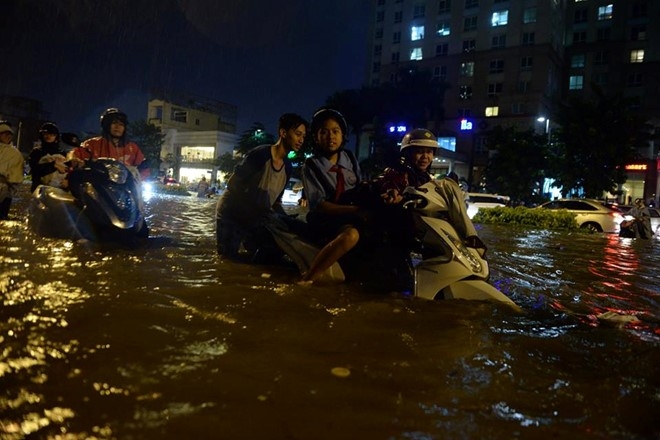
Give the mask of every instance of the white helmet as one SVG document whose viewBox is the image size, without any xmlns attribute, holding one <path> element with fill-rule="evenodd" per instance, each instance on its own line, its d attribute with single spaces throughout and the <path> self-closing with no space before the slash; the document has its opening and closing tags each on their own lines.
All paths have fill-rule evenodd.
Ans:
<svg viewBox="0 0 660 440">
<path fill-rule="evenodd" d="M 430 131 L 426 129 L 415 129 L 407 133 L 406 133 L 401 142 L 400 150 L 402 153 L 405 148 L 413 146 L 432 148 L 436 149 L 439 148 L 436 136 Z"/>
</svg>

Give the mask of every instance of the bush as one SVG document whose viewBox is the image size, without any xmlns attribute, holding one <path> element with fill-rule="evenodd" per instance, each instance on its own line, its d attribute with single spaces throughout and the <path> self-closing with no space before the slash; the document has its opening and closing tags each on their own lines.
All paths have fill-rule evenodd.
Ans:
<svg viewBox="0 0 660 440">
<path fill-rule="evenodd" d="M 180 195 L 191 196 L 187 189 L 184 185 L 165 185 L 161 183 L 156 183 L 153 187 L 154 192 L 158 193 L 176 195 Z"/>
<path fill-rule="evenodd" d="M 519 206 L 517 207 L 497 207 L 479 210 L 472 220 L 474 223 L 495 224 L 508 224 L 521 225 L 538 229 L 561 230 L 580 230 L 574 214 L 566 210 L 555 210 L 530 208 Z"/>
</svg>

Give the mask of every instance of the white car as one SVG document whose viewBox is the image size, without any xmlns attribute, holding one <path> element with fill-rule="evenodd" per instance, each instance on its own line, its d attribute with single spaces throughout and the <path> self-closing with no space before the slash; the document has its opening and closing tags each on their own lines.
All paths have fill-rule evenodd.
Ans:
<svg viewBox="0 0 660 440">
<path fill-rule="evenodd" d="M 598 200 L 586 199 L 560 199 L 543 203 L 537 209 L 564 209 L 576 215 L 576 221 L 580 228 L 590 229 L 595 232 L 618 233 L 620 229 L 620 224 L 623 220 L 623 216 L 619 210 L 608 207 Z"/>
<path fill-rule="evenodd" d="M 282 198 L 282 204 L 290 205 L 293 204 L 297 205 L 298 204 L 303 192 L 303 185 L 301 180 L 296 178 L 291 178 L 287 184 L 284 191 Z"/>
<path fill-rule="evenodd" d="M 485 208 L 502 207 L 507 206 L 510 200 L 510 197 L 496 194 L 478 193 L 467 193 L 466 204 L 467 202 L 467 214 L 471 220 L 481 208 Z"/>
</svg>

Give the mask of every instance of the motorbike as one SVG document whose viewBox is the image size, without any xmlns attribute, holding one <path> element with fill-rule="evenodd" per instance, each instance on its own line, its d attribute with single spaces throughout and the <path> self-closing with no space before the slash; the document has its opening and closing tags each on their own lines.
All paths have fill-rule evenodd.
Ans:
<svg viewBox="0 0 660 440">
<path fill-rule="evenodd" d="M 485 256 L 485 249 L 467 246 L 455 227 L 449 221 L 447 203 L 436 180 L 416 188 L 408 187 L 404 193 L 404 201 L 399 209 L 406 210 L 413 218 L 415 242 L 405 259 L 413 282 L 411 295 L 429 300 L 456 299 L 492 301 L 504 304 L 519 312 L 521 308 L 507 296 L 489 283 L 489 266 Z M 392 286 L 406 269 L 401 270 L 401 255 L 384 240 L 381 244 L 362 251 L 348 262 L 336 263 L 323 274 L 322 281 L 340 282 L 351 277 L 367 284 L 375 281 L 379 286 Z M 319 248 L 308 241 L 286 232 L 285 228 L 270 228 L 277 244 L 297 265 L 302 273 L 308 269 Z"/>
<path fill-rule="evenodd" d="M 142 203 L 139 177 L 124 164 L 112 158 L 100 158 L 86 161 L 84 165 L 69 171 L 67 178 L 67 189 L 45 185 L 38 186 L 32 194 L 28 210 L 28 222 L 32 230 L 40 235 L 61 238 L 120 242 L 130 244 L 149 236 Z"/>
</svg>

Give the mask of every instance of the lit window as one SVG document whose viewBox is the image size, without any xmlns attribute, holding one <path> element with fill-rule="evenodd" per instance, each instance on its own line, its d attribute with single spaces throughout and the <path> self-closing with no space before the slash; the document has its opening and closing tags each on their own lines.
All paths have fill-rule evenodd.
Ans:
<svg viewBox="0 0 660 440">
<path fill-rule="evenodd" d="M 411 31 L 411 40 L 414 41 L 422 40 L 424 37 L 424 26 L 412 26 Z"/>
<path fill-rule="evenodd" d="M 460 76 L 465 77 L 470 77 L 474 76 L 474 62 L 464 62 L 460 64 L 460 68 L 459 72 Z"/>
<path fill-rule="evenodd" d="M 422 48 L 414 48 L 411 50 L 410 59 L 411 60 L 422 60 Z"/>
<path fill-rule="evenodd" d="M 613 9 L 613 4 L 611 4 L 604 6 L 600 6 L 598 9 L 598 20 L 607 20 L 612 19 Z"/>
<path fill-rule="evenodd" d="M 644 52 L 643 48 L 638 50 L 632 50 L 630 53 L 630 62 L 633 63 L 642 63 L 644 60 Z"/>
<path fill-rule="evenodd" d="M 450 23 L 451 22 L 447 21 L 446 22 L 442 22 L 438 23 L 436 32 L 437 36 L 449 36 L 450 34 Z"/>
<path fill-rule="evenodd" d="M 495 27 L 498 26 L 503 26 L 508 24 L 508 10 L 501 10 L 503 11 L 499 11 L 493 12 L 491 19 L 491 26 Z"/>
<path fill-rule="evenodd" d="M 569 90 L 582 90 L 584 86 L 584 77 L 581 75 L 577 75 L 573 76 L 570 76 L 569 81 Z"/>
<path fill-rule="evenodd" d="M 585 66 L 585 55 L 583 54 L 580 54 L 572 56 L 571 61 L 571 67 L 574 68 L 584 68 Z"/>
<path fill-rule="evenodd" d="M 485 110 L 485 117 L 494 117 L 498 116 L 499 112 L 499 107 L 497 106 L 493 106 L 491 107 L 486 107 Z"/>
<path fill-rule="evenodd" d="M 440 148 L 443 148 L 450 151 L 456 151 L 456 138 L 454 137 L 439 137 L 441 138 L 437 138 L 438 144 Z"/>
</svg>

